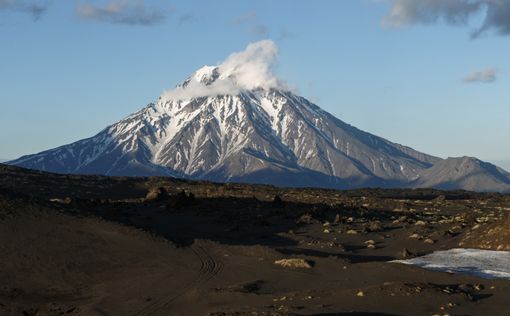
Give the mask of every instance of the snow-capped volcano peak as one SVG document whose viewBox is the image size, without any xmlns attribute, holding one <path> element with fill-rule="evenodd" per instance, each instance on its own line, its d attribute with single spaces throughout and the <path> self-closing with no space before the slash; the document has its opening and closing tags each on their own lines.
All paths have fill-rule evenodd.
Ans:
<svg viewBox="0 0 510 316">
<path fill-rule="evenodd" d="M 265 40 L 248 45 L 244 51 L 231 54 L 227 59 L 216 66 L 204 66 L 195 72 L 182 84 L 171 90 L 164 93 L 161 98 L 165 101 L 180 100 L 189 100 L 202 97 L 212 97 L 222 95 L 236 95 L 243 92 L 261 89 L 266 90 L 273 89 L 288 90 L 287 85 L 277 78 L 273 73 L 273 65 L 278 53 L 278 48 L 275 43 L 269 40 Z"/>
<path fill-rule="evenodd" d="M 216 66 L 208 66 L 206 65 L 194 72 L 181 86 L 186 86 L 191 82 L 199 84 L 208 85 L 212 84 L 213 82 L 219 78 L 219 74 L 218 67 Z"/>
</svg>

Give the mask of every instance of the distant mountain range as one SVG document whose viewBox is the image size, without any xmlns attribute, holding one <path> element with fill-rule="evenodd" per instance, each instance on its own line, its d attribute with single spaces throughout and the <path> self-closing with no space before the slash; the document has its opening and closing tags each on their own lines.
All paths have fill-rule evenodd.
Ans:
<svg viewBox="0 0 510 316">
<path fill-rule="evenodd" d="M 207 66 L 198 70 L 172 92 L 90 138 L 32 155 L 24 156 L 8 163 L 17 166 L 59 173 L 94 174 L 133 176 L 170 176 L 226 182 L 262 183 L 283 186 L 310 186 L 342 189 L 364 187 L 431 187 L 445 189 L 464 189 L 478 191 L 510 192 L 510 174 L 494 165 L 469 157 L 443 159 L 422 153 L 410 148 L 360 130 L 338 119 L 301 96 L 277 85 L 248 87 L 242 80 L 247 73 L 238 73 L 239 65 L 228 68 L 228 62 L 216 67 Z"/>
</svg>

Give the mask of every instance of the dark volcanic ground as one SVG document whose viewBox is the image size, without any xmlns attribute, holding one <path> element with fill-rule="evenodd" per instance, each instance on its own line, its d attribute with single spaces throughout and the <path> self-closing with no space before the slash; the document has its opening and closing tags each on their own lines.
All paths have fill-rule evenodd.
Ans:
<svg viewBox="0 0 510 316">
<path fill-rule="evenodd" d="M 510 196 L 464 192 L 444 192 L 432 190 L 374 190 L 336 191 L 313 189 L 282 189 L 273 187 L 184 181 L 167 178 L 116 178 L 48 174 L 0 165 L 0 315 L 380 315 L 510 315 L 510 281 L 481 279 L 477 277 L 429 271 L 388 261 L 461 246 L 505 250 L 510 250 Z M 274 263 L 282 259 L 298 259 L 291 262 L 303 267 L 285 267 Z"/>
</svg>

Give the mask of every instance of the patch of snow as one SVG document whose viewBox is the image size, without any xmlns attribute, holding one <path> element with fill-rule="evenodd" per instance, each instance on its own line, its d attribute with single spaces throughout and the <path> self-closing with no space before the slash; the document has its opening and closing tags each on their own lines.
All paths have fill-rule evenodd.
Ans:
<svg viewBox="0 0 510 316">
<path fill-rule="evenodd" d="M 214 69 L 218 68 L 215 66 L 208 66 L 206 65 L 198 70 L 194 73 L 193 78 L 198 82 L 202 82 L 202 80 L 207 80 L 212 76 Z"/>
<path fill-rule="evenodd" d="M 463 249 L 459 248 L 442 251 L 438 251 L 424 256 L 406 260 L 397 260 L 392 262 L 414 265 L 425 269 L 444 272 L 469 274 L 489 279 L 506 279 L 510 280 L 510 251 L 497 251 L 473 249 Z"/>
<path fill-rule="evenodd" d="M 372 164 L 372 170 L 370 171 L 375 172 L 376 170 L 376 166 L 374 161 L 371 157 L 370 159 Z"/>
<path fill-rule="evenodd" d="M 278 105 L 274 103 L 270 100 L 266 98 L 262 98 L 260 101 L 260 107 L 266 112 L 270 119 L 271 124 L 277 120 L 280 109 L 276 106 Z"/>
</svg>

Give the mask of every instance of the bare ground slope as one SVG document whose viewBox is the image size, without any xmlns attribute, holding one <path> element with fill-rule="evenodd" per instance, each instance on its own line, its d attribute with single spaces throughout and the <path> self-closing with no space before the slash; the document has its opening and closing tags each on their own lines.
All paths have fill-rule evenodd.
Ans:
<svg viewBox="0 0 510 316">
<path fill-rule="evenodd" d="M 456 247 L 463 243 L 475 246 L 484 243 L 482 232 L 497 228 L 502 233 L 507 229 L 510 198 L 506 195 L 473 193 L 462 191 L 445 192 L 430 190 L 371 190 L 341 191 L 306 189 L 284 189 L 267 186 L 229 185 L 184 181 L 167 178 L 119 178 L 54 175 L 0 166 L 0 315 L 7 315 L 410 315 L 507 315 L 510 281 L 481 279 L 473 276 L 433 272 L 388 261 Z M 282 259 L 298 259 L 308 263 L 302 268 L 286 268 L 273 263 Z M 503 238 L 490 245 L 494 248 L 509 241 Z"/>
</svg>

